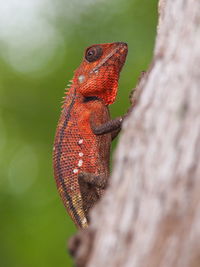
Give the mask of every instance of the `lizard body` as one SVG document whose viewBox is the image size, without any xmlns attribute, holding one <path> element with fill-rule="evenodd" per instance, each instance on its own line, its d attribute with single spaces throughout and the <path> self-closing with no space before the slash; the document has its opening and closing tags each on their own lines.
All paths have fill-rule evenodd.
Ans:
<svg viewBox="0 0 200 267">
<path fill-rule="evenodd" d="M 80 228 L 84 228 L 88 226 L 88 213 L 90 209 L 97 201 L 103 193 L 109 174 L 109 167 L 110 147 L 112 139 L 116 136 L 119 131 L 121 126 L 122 118 L 111 120 L 109 114 L 108 105 L 114 102 L 117 92 L 119 75 L 125 61 L 128 49 L 126 43 L 110 43 L 106 44 L 93 45 L 86 49 L 82 63 L 75 72 L 70 89 L 66 96 L 61 115 L 57 128 L 56 133 L 53 152 L 54 175 L 56 180 L 57 187 L 66 208 L 74 223 Z"/>
</svg>

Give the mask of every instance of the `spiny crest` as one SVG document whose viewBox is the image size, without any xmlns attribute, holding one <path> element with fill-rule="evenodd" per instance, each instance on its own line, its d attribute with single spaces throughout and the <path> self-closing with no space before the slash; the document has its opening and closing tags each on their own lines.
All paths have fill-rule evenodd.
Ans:
<svg viewBox="0 0 200 267">
<path fill-rule="evenodd" d="M 73 81 L 74 80 L 69 80 L 69 81 L 65 89 L 65 95 L 68 95 L 69 93 L 69 89 L 71 88 Z"/>
<path fill-rule="evenodd" d="M 70 89 L 72 85 L 73 81 L 74 80 L 69 80 L 69 81 L 65 89 L 65 93 L 64 91 L 65 96 L 62 97 L 61 105 L 61 109 L 63 109 L 65 104 L 66 104 L 66 102 L 67 98 L 66 100 L 67 97 L 70 93 Z"/>
</svg>

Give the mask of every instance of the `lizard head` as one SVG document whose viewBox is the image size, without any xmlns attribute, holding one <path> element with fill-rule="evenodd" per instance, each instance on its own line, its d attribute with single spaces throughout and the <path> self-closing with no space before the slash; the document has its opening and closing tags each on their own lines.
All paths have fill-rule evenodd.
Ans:
<svg viewBox="0 0 200 267">
<path fill-rule="evenodd" d="M 125 62 L 128 49 L 127 44 L 122 42 L 117 42 L 113 43 L 101 44 L 96 44 L 86 48 L 83 60 L 81 64 L 74 74 L 73 83 L 76 87 L 78 92 L 85 97 L 95 96 L 103 100 L 106 105 L 112 104 L 115 100 L 117 92 L 118 86 L 119 75 L 122 68 Z"/>
</svg>

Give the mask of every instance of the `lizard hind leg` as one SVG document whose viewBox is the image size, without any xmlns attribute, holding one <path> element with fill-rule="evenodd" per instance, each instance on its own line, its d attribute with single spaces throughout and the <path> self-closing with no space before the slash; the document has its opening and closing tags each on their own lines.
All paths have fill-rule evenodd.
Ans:
<svg viewBox="0 0 200 267">
<path fill-rule="evenodd" d="M 109 179 L 103 175 L 95 175 L 91 173 L 83 172 L 81 173 L 79 173 L 78 177 L 79 185 L 80 187 L 86 184 L 91 187 L 96 187 L 101 189 L 105 189 L 107 185 L 107 180 Z"/>
<path fill-rule="evenodd" d="M 97 201 L 98 201 L 107 185 L 107 179 L 105 176 L 101 175 L 96 175 L 89 173 L 83 172 L 78 174 L 78 181 L 83 202 L 83 209 L 88 222 L 89 222 L 89 212 L 90 210 Z"/>
</svg>

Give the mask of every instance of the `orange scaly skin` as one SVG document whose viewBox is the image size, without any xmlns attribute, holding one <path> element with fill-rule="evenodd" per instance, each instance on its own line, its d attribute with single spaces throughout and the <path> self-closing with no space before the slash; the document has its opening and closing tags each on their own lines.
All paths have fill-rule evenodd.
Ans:
<svg viewBox="0 0 200 267">
<path fill-rule="evenodd" d="M 96 202 L 102 194 L 104 190 L 103 186 L 95 186 L 95 178 L 97 183 L 101 178 L 108 179 L 109 175 L 109 165 L 110 147 L 114 131 L 119 130 L 122 119 L 117 120 L 117 124 L 110 120 L 108 105 L 114 103 L 117 92 L 119 75 L 125 61 L 128 49 L 126 43 L 109 43 L 105 44 L 94 45 L 86 49 L 82 63 L 75 72 L 72 84 L 66 96 L 61 115 L 56 132 L 53 155 L 54 171 L 57 187 L 65 206 L 74 223 L 80 228 L 84 228 L 88 226 L 88 213 L 90 209 Z M 92 173 L 94 181 L 90 184 L 88 182 L 84 184 L 84 174 L 89 177 Z"/>
</svg>

